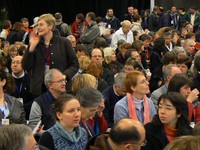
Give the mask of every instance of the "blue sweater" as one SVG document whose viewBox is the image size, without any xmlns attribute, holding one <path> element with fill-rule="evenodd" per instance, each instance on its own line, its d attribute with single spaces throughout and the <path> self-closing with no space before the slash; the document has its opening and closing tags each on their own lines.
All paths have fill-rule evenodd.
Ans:
<svg viewBox="0 0 200 150">
<path fill-rule="evenodd" d="M 72 133 L 67 132 L 64 127 L 61 126 L 59 122 L 56 122 L 56 124 L 45 132 L 46 133 L 43 133 L 40 139 L 39 144 L 49 148 L 51 150 L 84 150 L 85 146 L 87 142 L 88 137 L 87 136 L 87 132 L 81 127 L 80 126 L 76 127 Z"/>
</svg>

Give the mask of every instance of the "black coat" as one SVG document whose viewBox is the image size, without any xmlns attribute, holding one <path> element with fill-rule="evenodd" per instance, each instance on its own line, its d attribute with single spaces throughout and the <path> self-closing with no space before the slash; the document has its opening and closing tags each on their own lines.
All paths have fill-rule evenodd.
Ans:
<svg viewBox="0 0 200 150">
<path fill-rule="evenodd" d="M 49 46 L 50 63 L 50 67 L 49 69 L 55 68 L 59 70 L 66 75 L 68 80 L 71 80 L 72 78 L 77 72 L 79 68 L 78 60 L 69 40 L 65 38 L 55 35 L 54 35 L 51 40 Z M 41 95 L 44 91 L 42 90 L 43 88 L 45 68 L 46 59 L 45 46 L 44 41 L 42 38 L 40 41 L 33 52 L 29 52 L 29 46 L 26 52 L 24 58 L 23 56 L 22 64 L 23 68 L 29 72 L 30 72 L 30 92 L 35 95 Z"/>
<path fill-rule="evenodd" d="M 155 127 L 151 122 L 145 125 L 146 135 L 147 144 L 143 147 L 141 147 L 141 150 L 163 150 L 163 149 L 169 142 L 166 136 L 163 131 L 162 126 L 157 126 Z"/>
</svg>

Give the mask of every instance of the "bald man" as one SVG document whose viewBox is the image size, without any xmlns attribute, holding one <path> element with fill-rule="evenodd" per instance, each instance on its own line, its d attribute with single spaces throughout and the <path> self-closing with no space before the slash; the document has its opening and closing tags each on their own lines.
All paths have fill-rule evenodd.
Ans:
<svg viewBox="0 0 200 150">
<path fill-rule="evenodd" d="M 134 41 L 133 36 L 133 32 L 131 30 L 132 25 L 130 21 L 126 20 L 125 20 L 121 23 L 122 27 L 113 34 L 111 42 L 111 47 L 115 49 L 116 51 L 117 46 L 117 42 L 122 39 L 123 40 L 127 42 L 128 43 L 132 44 Z"/>
<path fill-rule="evenodd" d="M 29 115 L 31 107 L 33 100 L 33 99 L 30 92 L 29 91 L 29 80 L 28 76 L 24 71 L 21 64 L 23 56 L 15 56 L 12 60 L 11 65 L 12 75 L 15 81 L 15 87 L 16 87 L 15 91 L 10 94 L 15 97 L 23 104 L 25 112 L 26 112 L 26 117 L 27 121 L 29 119 Z"/>
<path fill-rule="evenodd" d="M 89 142 L 86 148 L 90 150 L 101 150 L 99 149 L 108 150 L 140 150 L 141 146 L 145 145 L 145 130 L 142 124 L 138 121 L 134 120 L 130 118 L 125 118 L 120 120 L 111 128 L 111 129 L 110 133 L 104 134 L 102 134 L 96 137 Z"/>
</svg>

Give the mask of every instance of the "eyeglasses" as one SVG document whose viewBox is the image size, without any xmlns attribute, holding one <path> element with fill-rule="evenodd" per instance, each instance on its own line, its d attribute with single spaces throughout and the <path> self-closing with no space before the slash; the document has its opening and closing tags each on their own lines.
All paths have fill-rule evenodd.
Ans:
<svg viewBox="0 0 200 150">
<path fill-rule="evenodd" d="M 148 83 L 148 80 L 144 79 L 143 80 L 137 83 L 138 84 L 143 84 Z"/>
<path fill-rule="evenodd" d="M 67 80 L 65 79 L 60 79 L 62 80 L 55 81 L 51 81 L 51 83 L 59 83 L 60 84 L 64 82 L 65 83 L 67 83 Z"/>
</svg>

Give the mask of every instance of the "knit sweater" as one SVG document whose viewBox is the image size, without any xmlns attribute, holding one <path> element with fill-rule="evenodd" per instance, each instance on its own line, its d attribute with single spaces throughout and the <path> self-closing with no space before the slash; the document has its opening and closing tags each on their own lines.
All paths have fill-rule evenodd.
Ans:
<svg viewBox="0 0 200 150">
<path fill-rule="evenodd" d="M 47 147 L 52 150 L 82 150 L 84 149 L 87 142 L 87 135 L 86 130 L 79 126 L 75 128 L 74 127 L 74 131 L 70 133 L 66 131 L 66 129 L 58 122 L 56 122 L 56 124 L 45 132 L 41 137 L 39 143 L 40 144 Z M 53 144 L 53 148 L 52 146 Z"/>
</svg>

